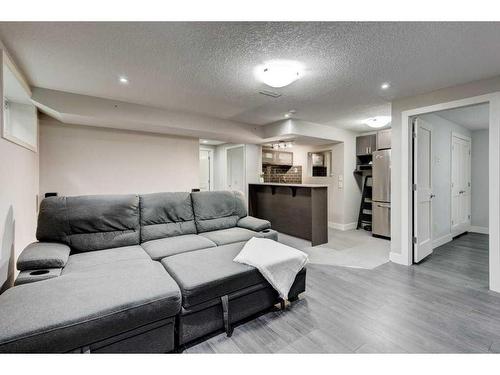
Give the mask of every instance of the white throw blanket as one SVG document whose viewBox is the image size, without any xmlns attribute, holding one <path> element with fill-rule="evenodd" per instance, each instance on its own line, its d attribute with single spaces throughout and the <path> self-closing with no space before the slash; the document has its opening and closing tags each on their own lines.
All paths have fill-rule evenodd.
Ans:
<svg viewBox="0 0 500 375">
<path fill-rule="evenodd" d="M 288 294 L 298 272 L 305 266 L 308 261 L 308 256 L 303 252 L 291 247 L 269 239 L 253 237 L 244 246 L 240 253 L 234 259 L 235 262 L 246 264 L 257 268 L 266 279 L 278 292 L 281 298 L 285 300 L 288 299 Z"/>
</svg>

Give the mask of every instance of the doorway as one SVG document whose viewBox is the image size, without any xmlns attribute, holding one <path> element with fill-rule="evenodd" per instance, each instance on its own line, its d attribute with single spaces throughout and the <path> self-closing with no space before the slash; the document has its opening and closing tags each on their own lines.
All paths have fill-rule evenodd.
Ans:
<svg viewBox="0 0 500 375">
<path fill-rule="evenodd" d="M 488 195 L 489 133 L 489 103 L 479 104 L 421 114 L 411 117 L 412 131 L 412 207 L 413 211 L 412 230 L 413 239 L 412 256 L 413 263 L 419 263 L 433 253 L 434 249 L 449 243 L 452 247 L 458 236 L 472 232 L 477 232 L 476 238 L 483 236 L 488 243 L 488 222 L 481 221 L 489 215 Z M 441 251 L 439 256 L 443 258 L 446 253 L 451 257 L 451 252 Z M 476 229 L 478 225 L 487 229 L 480 231 Z M 469 260 L 463 258 L 464 268 Z M 473 205 L 477 206 L 473 215 Z M 476 147 L 472 147 L 474 140 Z M 471 173 L 474 169 L 478 173 Z"/>
<path fill-rule="evenodd" d="M 451 190 L 451 234 L 454 237 L 470 230 L 471 224 L 471 147 L 472 141 L 470 137 L 457 133 L 452 133 L 452 143 Z"/>
<path fill-rule="evenodd" d="M 213 150 L 209 148 L 200 147 L 199 153 L 200 157 L 199 176 L 200 174 L 200 191 L 210 191 L 214 190 L 214 181 L 213 154 Z"/>
<path fill-rule="evenodd" d="M 235 190 L 243 192 L 246 196 L 245 165 L 245 150 L 243 145 L 240 145 L 228 148 L 227 148 L 226 152 L 227 171 L 226 188 L 229 190 Z"/>
</svg>

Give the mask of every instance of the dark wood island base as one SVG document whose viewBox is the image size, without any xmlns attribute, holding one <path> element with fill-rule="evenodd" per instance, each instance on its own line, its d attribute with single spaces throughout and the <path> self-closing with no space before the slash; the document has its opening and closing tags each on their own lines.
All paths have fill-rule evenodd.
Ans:
<svg viewBox="0 0 500 375">
<path fill-rule="evenodd" d="M 249 185 L 249 214 L 255 217 L 268 220 L 272 223 L 272 227 L 279 232 L 311 241 L 313 246 L 328 243 L 328 185 L 299 184 L 255 183 Z"/>
</svg>

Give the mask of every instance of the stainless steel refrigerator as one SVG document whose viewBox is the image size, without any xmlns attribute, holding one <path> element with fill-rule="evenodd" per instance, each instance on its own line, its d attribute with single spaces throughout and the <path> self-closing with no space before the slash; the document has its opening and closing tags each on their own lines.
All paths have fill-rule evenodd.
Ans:
<svg viewBox="0 0 500 375">
<path fill-rule="evenodd" d="M 376 151 L 372 153 L 372 159 L 373 163 L 372 168 L 372 185 L 372 234 L 378 236 L 391 237 L 390 226 L 391 196 L 391 149 L 386 150 Z"/>
</svg>

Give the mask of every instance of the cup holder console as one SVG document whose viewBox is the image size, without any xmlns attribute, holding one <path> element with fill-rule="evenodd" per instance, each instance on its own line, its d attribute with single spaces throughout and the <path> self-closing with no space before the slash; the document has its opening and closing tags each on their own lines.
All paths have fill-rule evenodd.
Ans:
<svg viewBox="0 0 500 375">
<path fill-rule="evenodd" d="M 61 275 L 62 268 L 46 268 L 48 269 L 29 270 L 21 271 L 18 276 L 16 280 L 14 285 L 18 285 L 35 282 L 52 278 L 57 277 Z"/>
<path fill-rule="evenodd" d="M 34 270 L 36 271 L 31 271 L 29 274 L 33 276 L 37 276 L 47 274 L 49 273 L 49 270 Z"/>
</svg>

